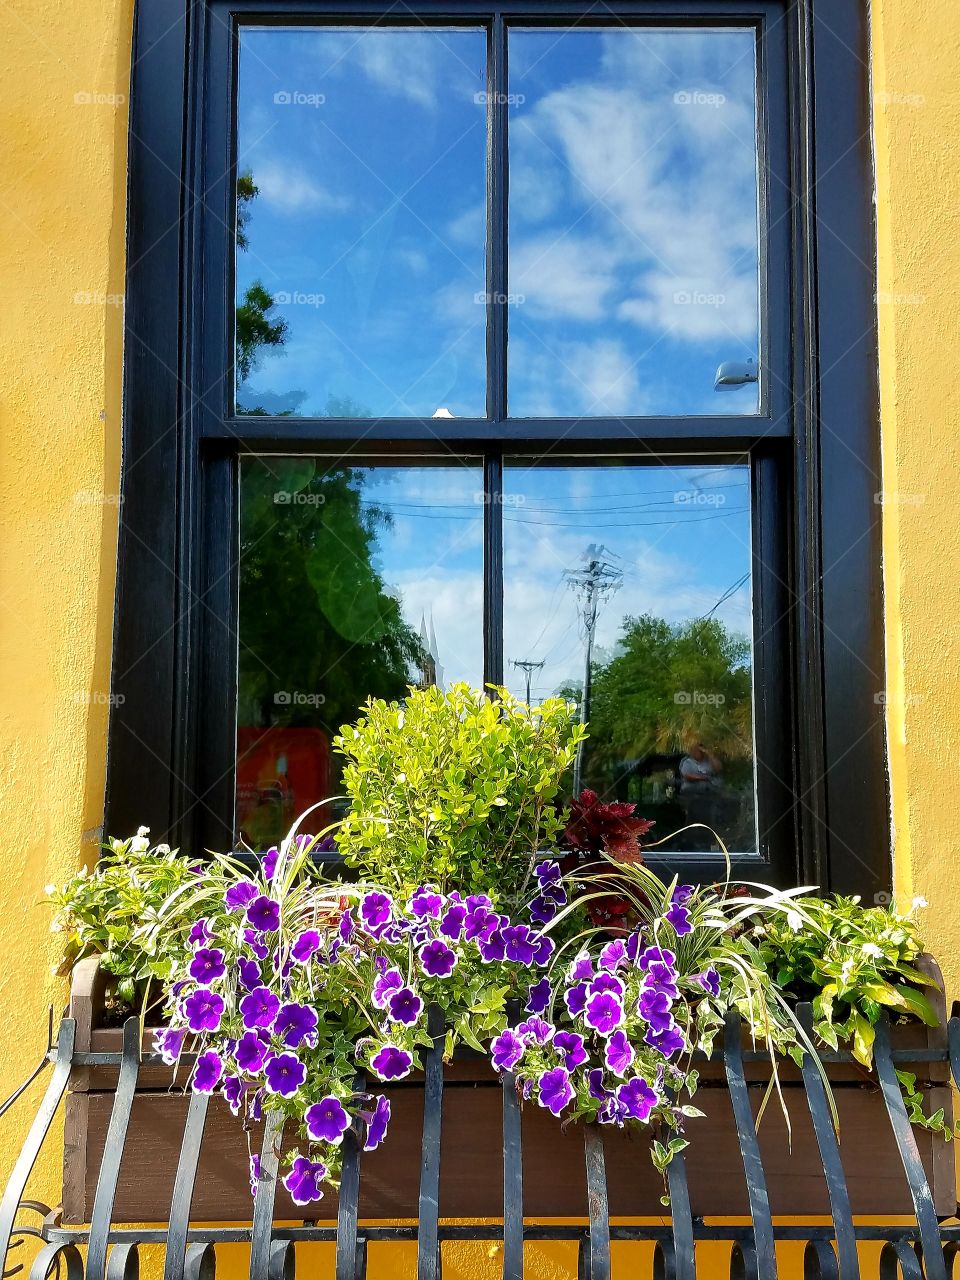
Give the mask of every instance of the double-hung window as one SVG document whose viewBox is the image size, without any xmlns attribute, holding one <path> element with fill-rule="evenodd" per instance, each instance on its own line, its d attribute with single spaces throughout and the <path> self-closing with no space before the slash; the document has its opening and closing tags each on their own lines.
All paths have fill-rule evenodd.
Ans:
<svg viewBox="0 0 960 1280">
<path fill-rule="evenodd" d="M 729 855 L 739 876 L 880 892 L 889 881 L 883 756 L 872 256 L 863 17 L 857 2 L 738 0 L 409 4 L 168 0 L 139 6 L 134 39 L 122 523 L 108 797 L 111 830 L 147 823 L 189 846 L 270 845 L 305 808 L 339 793 L 335 735 L 368 697 L 403 698 L 409 686 L 502 685 L 534 704 L 557 693 L 575 702 L 591 733 L 567 786 L 634 803 L 657 823 L 650 859 L 718 879 Z"/>
</svg>

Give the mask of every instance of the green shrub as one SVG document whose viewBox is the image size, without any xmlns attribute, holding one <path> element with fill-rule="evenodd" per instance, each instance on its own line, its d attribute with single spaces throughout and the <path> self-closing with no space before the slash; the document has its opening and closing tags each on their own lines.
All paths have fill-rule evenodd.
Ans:
<svg viewBox="0 0 960 1280">
<path fill-rule="evenodd" d="M 573 705 L 554 697 L 532 709 L 500 688 L 494 701 L 463 683 L 445 693 L 436 688 L 413 692 L 403 705 L 371 699 L 357 725 L 344 727 L 334 745 L 348 760 L 342 779 L 352 806 L 335 839 L 347 862 L 379 882 L 408 890 L 423 882 L 457 889 L 464 893 L 487 892 L 505 904 L 522 895 L 537 854 L 554 846 L 563 824 L 555 803 L 563 774 L 571 766 L 578 743 L 585 734 Z"/>
</svg>

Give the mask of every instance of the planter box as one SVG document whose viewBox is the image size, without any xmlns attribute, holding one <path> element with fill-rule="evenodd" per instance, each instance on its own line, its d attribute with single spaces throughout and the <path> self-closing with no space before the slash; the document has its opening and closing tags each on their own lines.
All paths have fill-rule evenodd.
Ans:
<svg viewBox="0 0 960 1280">
<path fill-rule="evenodd" d="M 444 1077 L 440 1212 L 443 1217 L 498 1218 L 503 1216 L 502 1087 L 483 1061 L 450 1063 Z M 169 1068 L 142 1068 L 122 1161 L 113 1222 L 163 1222 L 167 1217 L 188 1102 Z M 913 1205 L 879 1088 L 866 1074 L 850 1064 L 829 1064 L 839 1114 L 841 1151 L 854 1214 L 912 1215 Z M 721 1063 L 705 1063 L 696 1103 L 707 1115 L 689 1123 L 687 1161 L 692 1211 L 697 1217 L 749 1214 L 741 1154 Z M 776 1099 L 770 1101 L 758 1135 L 774 1215 L 829 1215 L 826 1184 L 804 1090 L 797 1071 L 787 1062 L 780 1071 L 792 1126 L 792 1149 Z M 383 1148 L 362 1158 L 360 1217 L 410 1220 L 417 1217 L 423 1113 L 423 1085 L 414 1078 L 383 1089 L 390 1097 L 394 1116 Z M 528 1218 L 582 1218 L 587 1214 L 582 1126 L 564 1126 L 537 1106 L 523 1108 L 524 1215 Z M 89 1221 L 113 1100 L 117 1068 L 81 1068 L 74 1071 L 66 1111 L 63 1202 L 64 1222 Z M 209 1107 L 191 1215 L 194 1221 L 249 1222 L 253 1207 L 248 1182 L 248 1151 L 259 1151 L 263 1132 L 255 1125 L 247 1133 L 219 1097 Z M 603 1131 L 611 1216 L 661 1217 L 663 1185 L 651 1166 L 645 1135 Z M 77 1020 L 77 1051 L 120 1052 L 121 1031 L 96 1027 L 101 993 L 95 962 L 77 969 L 70 1012 Z M 938 1137 L 914 1131 L 939 1216 L 953 1215 L 957 1205 L 953 1148 Z M 911 1066 L 929 1091 L 929 1110 L 952 1112 L 952 1094 L 946 1061 Z M 947 1031 L 911 1025 L 894 1028 L 894 1049 L 920 1051 L 945 1048 Z M 755 1113 L 762 1099 L 770 1068 L 762 1062 L 747 1064 Z M 280 1186 L 275 1210 L 278 1220 L 304 1218 Z M 322 1222 L 336 1217 L 337 1197 L 331 1192 L 311 1213 Z M 154 1048 L 149 1030 L 145 1049 Z"/>
</svg>

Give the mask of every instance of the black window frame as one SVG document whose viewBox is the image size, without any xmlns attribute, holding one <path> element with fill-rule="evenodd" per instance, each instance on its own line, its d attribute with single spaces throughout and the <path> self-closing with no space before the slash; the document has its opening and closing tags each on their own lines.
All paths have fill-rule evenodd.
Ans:
<svg viewBox="0 0 960 1280">
<path fill-rule="evenodd" d="M 859 0 L 621 0 L 611 4 L 556 0 L 422 0 L 414 6 L 385 0 L 138 0 L 134 24 L 130 109 L 122 492 L 106 807 L 106 828 L 121 835 L 142 823 L 184 849 L 223 848 L 233 839 L 238 521 L 237 458 L 245 453 L 303 452 L 413 459 L 438 447 L 437 420 L 250 417 L 232 413 L 232 358 L 226 342 L 233 305 L 234 141 L 238 25 L 244 23 L 488 26 L 487 419 L 442 419 L 442 446 L 452 453 L 483 457 L 489 501 L 485 504 L 485 679 L 503 680 L 500 503 L 504 456 L 536 456 L 564 427 L 564 453 L 656 458 L 750 453 L 752 470 L 755 699 L 759 807 L 766 816 L 763 858 L 735 859 L 736 874 L 871 896 L 889 892 L 892 878 L 884 734 L 875 265 L 866 6 Z M 693 417 L 538 419 L 507 417 L 505 399 L 507 261 L 506 56 L 508 26 L 621 24 L 749 27 L 757 30 L 761 193 L 761 400 L 758 414 Z M 718 879 L 724 864 L 713 857 L 683 855 L 689 875 Z"/>
</svg>

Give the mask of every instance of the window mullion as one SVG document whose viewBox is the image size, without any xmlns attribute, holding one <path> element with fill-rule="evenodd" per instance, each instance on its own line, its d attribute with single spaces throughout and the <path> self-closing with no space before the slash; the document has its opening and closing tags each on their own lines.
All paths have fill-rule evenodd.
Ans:
<svg viewBox="0 0 960 1280">
<path fill-rule="evenodd" d="M 497 422 L 506 418 L 507 270 L 507 210 L 508 188 L 507 103 L 507 38 L 503 15 L 496 14 L 489 29 L 487 91 L 487 249 L 486 257 L 487 321 L 487 414 Z"/>
</svg>

